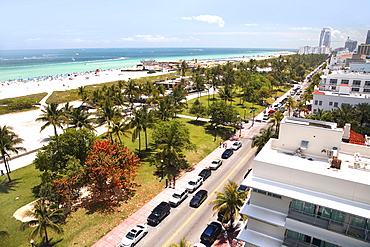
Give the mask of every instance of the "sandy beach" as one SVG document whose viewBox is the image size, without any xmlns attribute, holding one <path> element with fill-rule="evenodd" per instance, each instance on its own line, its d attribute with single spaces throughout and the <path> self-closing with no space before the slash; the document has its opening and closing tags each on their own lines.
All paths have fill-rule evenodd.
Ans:
<svg viewBox="0 0 370 247">
<path fill-rule="evenodd" d="M 28 80 L 27 82 L 23 81 L 2 82 L 0 85 L 0 99 L 9 98 L 28 95 L 45 92 L 62 91 L 71 89 L 75 89 L 79 87 L 93 84 L 97 84 L 114 81 L 121 80 L 135 79 L 146 76 L 165 74 L 162 72 L 158 72 L 154 74 L 149 74 L 145 71 L 129 72 L 121 72 L 121 69 L 113 69 L 111 70 L 106 70 L 98 72 L 92 72 L 78 73 L 56 77 L 48 77 L 51 79 L 38 79 Z"/>
</svg>

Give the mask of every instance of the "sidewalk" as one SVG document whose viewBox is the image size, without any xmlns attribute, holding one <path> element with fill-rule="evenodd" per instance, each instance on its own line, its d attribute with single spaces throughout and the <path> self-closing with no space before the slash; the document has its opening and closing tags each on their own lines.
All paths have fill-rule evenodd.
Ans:
<svg viewBox="0 0 370 247">
<path fill-rule="evenodd" d="M 130 229 L 139 224 L 146 222 L 147 218 L 155 206 L 157 206 L 160 202 L 164 201 L 168 201 L 174 191 L 172 188 L 166 188 L 160 193 L 150 201 L 116 227 L 93 245 L 95 247 L 116 247 L 116 246 Z M 201 171 L 201 170 L 208 167 L 212 160 L 219 159 L 225 148 L 217 148 L 201 161 L 195 165 L 194 170 L 186 173 L 177 180 L 176 181 L 176 186 L 182 187 L 186 187 L 188 181 Z M 247 136 L 250 131 L 251 123 L 246 123 L 241 131 L 237 131 L 230 139 L 226 141 L 229 147 L 230 147 L 235 140 L 240 140 Z M 229 246 L 231 245 L 220 245 L 214 246 Z M 239 132 L 241 135 L 239 138 Z"/>
</svg>

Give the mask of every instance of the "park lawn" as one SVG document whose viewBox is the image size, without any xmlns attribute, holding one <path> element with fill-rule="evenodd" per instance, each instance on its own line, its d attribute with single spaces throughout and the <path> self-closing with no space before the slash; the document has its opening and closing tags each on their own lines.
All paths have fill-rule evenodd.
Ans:
<svg viewBox="0 0 370 247">
<path fill-rule="evenodd" d="M 84 208 L 71 213 L 67 218 L 66 223 L 63 227 L 64 232 L 61 236 L 50 232 L 50 236 L 53 243 L 57 243 L 57 246 L 90 246 L 106 234 L 116 226 L 163 190 L 165 186 L 165 180 L 160 181 L 152 173 L 157 169 L 153 166 L 149 166 L 148 162 L 144 162 L 140 168 L 136 180 L 139 185 L 136 189 L 136 194 L 129 201 L 125 202 L 112 213 L 88 213 Z M 1 219 L 7 219 L 0 231 L 4 230 L 10 233 L 9 239 L 0 239 L 0 246 L 28 246 L 30 228 L 23 232 L 19 231 L 20 222 L 12 218 L 12 214 L 20 207 L 36 199 L 30 189 L 40 183 L 40 172 L 31 165 L 27 166 L 16 170 L 11 173 L 13 179 L 18 180 L 14 185 L 6 186 L 3 184 L 7 181 L 5 176 L 0 177 L 0 181 L 6 181 L 0 184 L 0 205 L 3 209 L 0 213 Z M 177 119 L 186 124 L 190 130 L 191 140 L 196 147 L 196 151 L 186 151 L 185 154 L 190 165 L 197 163 L 216 148 L 221 140 L 220 136 L 231 133 L 229 129 L 220 130 L 217 141 L 213 140 L 214 133 L 205 128 L 209 125 L 209 123 L 181 118 Z M 129 149 L 137 151 L 138 142 L 133 143 L 130 139 L 124 137 L 124 143 Z M 144 161 L 150 152 L 141 152 Z M 144 135 L 142 135 L 142 148 L 145 148 Z M 150 144 L 151 129 L 148 134 Z"/>
<path fill-rule="evenodd" d="M 13 213 L 19 208 L 37 199 L 30 189 L 37 185 L 41 182 L 39 175 L 42 174 L 31 165 L 27 165 L 10 173 L 12 179 L 16 181 L 16 183 L 8 185 L 6 183 L 8 180 L 6 175 L 0 177 L 0 218 L 2 222 L 0 225 L 0 231 L 6 231 L 10 234 L 9 238 L 3 237 L 0 238 L 0 246 L 14 247 L 23 246 L 29 246 L 29 237 L 30 229 L 26 229 L 24 232 L 20 231 L 21 222 L 12 217 Z M 10 165 L 11 167 L 11 160 Z"/>
<path fill-rule="evenodd" d="M 32 98 L 38 101 L 39 102 L 47 95 L 46 91 L 45 93 L 41 93 L 23 96 L 11 98 L 1 99 L 0 102 L 0 115 L 5 114 L 17 112 L 21 112 L 33 110 L 37 109 L 39 107 L 35 106 L 30 108 L 23 109 L 19 109 L 15 110 L 16 109 L 10 110 L 8 107 L 10 104 L 17 100 L 26 99 L 30 99 Z"/>
</svg>

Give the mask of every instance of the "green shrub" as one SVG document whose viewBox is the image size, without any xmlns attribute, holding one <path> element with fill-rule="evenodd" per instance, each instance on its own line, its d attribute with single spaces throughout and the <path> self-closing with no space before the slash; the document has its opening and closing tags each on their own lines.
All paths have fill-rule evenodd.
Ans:
<svg viewBox="0 0 370 247">
<path fill-rule="evenodd" d="M 38 102 L 36 99 L 32 98 L 25 98 L 27 99 L 22 99 L 16 100 L 12 102 L 8 105 L 8 110 L 14 111 L 17 110 L 25 109 L 30 108 L 39 103 Z"/>
</svg>

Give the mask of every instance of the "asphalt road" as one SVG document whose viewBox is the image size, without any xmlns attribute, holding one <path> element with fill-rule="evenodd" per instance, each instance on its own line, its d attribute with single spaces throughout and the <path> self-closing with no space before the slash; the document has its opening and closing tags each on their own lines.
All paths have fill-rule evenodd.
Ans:
<svg viewBox="0 0 370 247">
<path fill-rule="evenodd" d="M 189 194 L 188 198 L 181 203 L 177 208 L 171 208 L 171 212 L 169 216 L 164 219 L 159 225 L 155 227 L 149 226 L 148 234 L 135 246 L 141 247 L 148 246 L 168 246 L 172 243 L 179 243 L 181 238 L 185 236 L 187 240 L 193 244 L 200 241 L 200 235 L 209 223 L 217 220 L 217 215 L 213 215 L 212 205 L 210 203 L 216 196 L 215 191 L 223 191 L 223 187 L 228 183 L 228 180 L 232 180 L 240 184 L 244 178 L 245 173 L 251 168 L 255 154 L 255 149 L 251 149 L 251 139 L 254 135 L 258 134 L 260 129 L 266 126 L 266 123 L 255 123 L 249 135 L 242 140 L 243 146 L 228 159 L 223 161 L 223 165 L 219 167 L 216 171 L 212 171 L 212 175 L 206 180 L 200 188 L 208 191 L 208 199 L 198 208 L 191 208 L 189 205 L 190 200 L 195 193 Z"/>
</svg>

